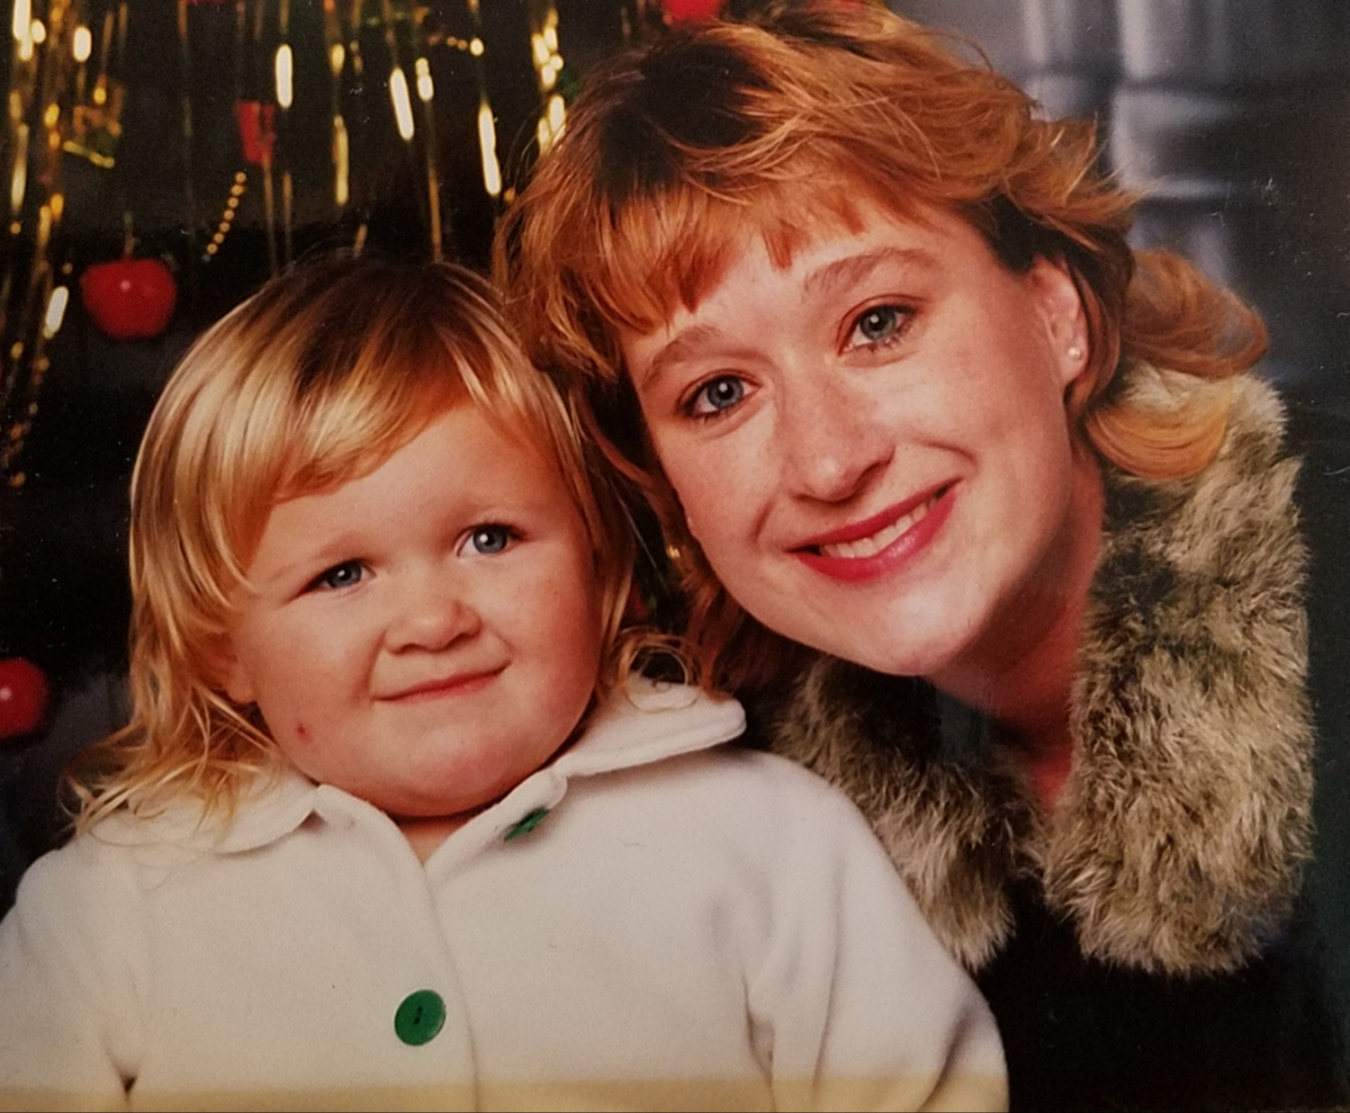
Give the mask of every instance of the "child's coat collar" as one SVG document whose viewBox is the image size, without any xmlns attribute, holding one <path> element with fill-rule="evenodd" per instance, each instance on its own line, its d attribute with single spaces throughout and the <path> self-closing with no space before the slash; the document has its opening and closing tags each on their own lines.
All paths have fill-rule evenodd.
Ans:
<svg viewBox="0 0 1350 1113">
<path fill-rule="evenodd" d="M 636 678 L 613 693 L 592 715 L 583 733 L 552 760 L 454 833 L 432 859 L 458 845 L 457 854 L 469 854 L 486 842 L 502 839 L 535 811 L 554 808 L 565 796 L 569 780 L 636 767 L 711 748 L 740 736 L 745 726 L 744 710 L 735 700 L 713 698 L 692 687 Z M 185 801 L 152 815 L 136 816 L 122 811 L 95 826 L 91 836 L 114 845 L 159 847 L 171 854 L 241 853 L 261 848 L 294 832 L 313 815 L 330 822 L 351 822 L 362 813 L 378 812 L 371 805 L 334 786 L 318 785 L 290 766 L 273 775 L 259 774 L 255 783 L 242 791 L 236 811 L 225 826 L 204 817 L 195 801 Z"/>
</svg>

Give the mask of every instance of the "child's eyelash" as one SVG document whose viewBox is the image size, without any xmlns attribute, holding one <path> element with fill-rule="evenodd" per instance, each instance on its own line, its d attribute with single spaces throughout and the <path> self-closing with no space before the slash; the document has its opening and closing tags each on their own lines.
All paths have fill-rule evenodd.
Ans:
<svg viewBox="0 0 1350 1113">
<path fill-rule="evenodd" d="M 364 579 L 366 572 L 365 567 L 361 561 L 353 559 L 341 562 L 326 569 L 312 580 L 306 587 L 305 591 L 337 590 L 354 585 Z"/>
<path fill-rule="evenodd" d="M 490 556 L 505 551 L 521 538 L 521 533 L 516 529 L 503 523 L 488 522 L 475 526 L 468 531 L 461 546 L 461 550 L 468 550 L 479 555 Z"/>
</svg>

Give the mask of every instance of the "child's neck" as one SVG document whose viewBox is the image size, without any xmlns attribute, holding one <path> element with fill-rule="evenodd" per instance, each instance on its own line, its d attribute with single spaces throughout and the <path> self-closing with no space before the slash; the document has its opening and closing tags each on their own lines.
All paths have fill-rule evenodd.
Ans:
<svg viewBox="0 0 1350 1113">
<path fill-rule="evenodd" d="M 478 812 L 474 811 L 447 816 L 419 817 L 392 817 L 408 841 L 420 862 L 425 863 L 445 840 Z"/>
</svg>

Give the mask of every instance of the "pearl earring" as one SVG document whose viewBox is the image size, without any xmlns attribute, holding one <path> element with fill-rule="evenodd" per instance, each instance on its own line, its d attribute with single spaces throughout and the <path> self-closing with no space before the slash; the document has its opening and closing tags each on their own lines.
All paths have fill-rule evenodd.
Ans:
<svg viewBox="0 0 1350 1113">
<path fill-rule="evenodd" d="M 1077 345 L 1072 345 L 1067 352 L 1067 356 L 1072 360 L 1077 360 L 1083 357 L 1083 349 Z"/>
</svg>

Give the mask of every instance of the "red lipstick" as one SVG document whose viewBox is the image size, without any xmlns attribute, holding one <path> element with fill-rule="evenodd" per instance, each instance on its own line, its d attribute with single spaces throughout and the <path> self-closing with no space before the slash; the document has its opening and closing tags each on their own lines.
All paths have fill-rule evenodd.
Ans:
<svg viewBox="0 0 1350 1113">
<path fill-rule="evenodd" d="M 912 559 L 929 544 L 945 523 L 954 504 L 956 483 L 944 483 L 917 494 L 868 518 L 811 538 L 792 552 L 807 566 L 833 579 L 849 582 L 865 581 L 887 573 Z M 874 551 L 850 552 L 827 553 L 821 550 L 831 547 L 852 547 L 881 535 L 882 547 Z M 885 534 L 917 512 L 917 519 L 892 538 L 885 538 Z"/>
</svg>

